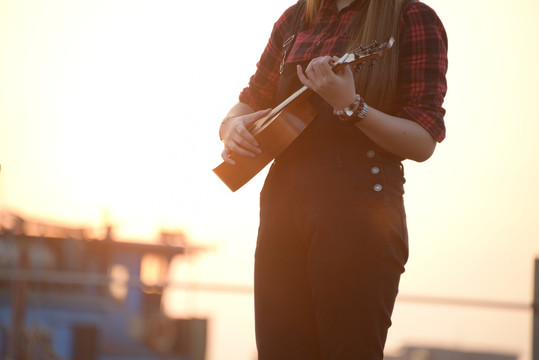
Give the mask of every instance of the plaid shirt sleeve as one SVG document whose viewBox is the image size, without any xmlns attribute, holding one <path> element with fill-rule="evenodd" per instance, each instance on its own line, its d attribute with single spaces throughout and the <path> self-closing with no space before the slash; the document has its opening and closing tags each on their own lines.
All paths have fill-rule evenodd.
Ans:
<svg viewBox="0 0 539 360">
<path fill-rule="evenodd" d="M 429 132 L 437 142 L 441 142 L 445 137 L 445 129 L 444 118 L 445 110 L 442 106 L 447 89 L 446 74 L 448 65 L 447 52 L 448 40 L 443 25 L 433 9 L 420 2 L 414 1 L 405 6 L 401 15 L 400 26 L 400 43 L 399 76 L 397 92 L 397 116 L 415 121 Z"/>
<path fill-rule="evenodd" d="M 289 27 L 290 28 L 295 6 L 294 5 L 287 9 L 274 25 L 270 38 L 260 59 L 257 65 L 257 70 L 254 75 L 250 78 L 249 86 L 243 89 L 239 96 L 240 101 L 249 105 L 255 110 L 259 110 L 269 108 L 275 106 L 277 89 L 279 82 L 279 68 L 282 57 L 282 45 L 288 36 Z"/>
</svg>

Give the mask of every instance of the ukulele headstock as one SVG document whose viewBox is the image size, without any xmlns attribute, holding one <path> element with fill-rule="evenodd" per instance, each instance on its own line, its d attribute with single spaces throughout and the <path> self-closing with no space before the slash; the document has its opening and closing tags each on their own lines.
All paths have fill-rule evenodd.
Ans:
<svg viewBox="0 0 539 360">
<path fill-rule="evenodd" d="M 395 41 L 393 37 L 390 37 L 388 40 L 381 43 L 375 40 L 367 46 L 363 46 L 362 44 L 359 44 L 358 47 L 351 51 L 343 62 L 343 64 L 347 64 L 351 66 L 355 66 L 356 71 L 358 71 L 360 66 L 368 62 L 373 63 L 391 49 Z"/>
</svg>

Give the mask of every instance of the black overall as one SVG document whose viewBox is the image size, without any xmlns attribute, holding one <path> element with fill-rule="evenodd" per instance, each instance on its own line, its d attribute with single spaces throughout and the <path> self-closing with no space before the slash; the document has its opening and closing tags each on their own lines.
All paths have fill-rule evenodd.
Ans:
<svg viewBox="0 0 539 360">
<path fill-rule="evenodd" d="M 277 158 L 271 167 L 260 196 L 260 224 L 255 257 L 255 281 L 256 337 L 260 360 L 383 360 L 383 350 L 401 275 L 408 256 L 408 244 L 406 222 L 402 196 L 404 180 L 401 161 L 381 149 L 354 126 L 340 122 L 334 115 L 329 105 L 315 95 L 312 99 L 318 110 L 318 115 L 309 126 L 288 149 Z M 278 97 L 280 101 L 299 86 L 294 64 L 287 64 L 282 78 Z"/>
</svg>

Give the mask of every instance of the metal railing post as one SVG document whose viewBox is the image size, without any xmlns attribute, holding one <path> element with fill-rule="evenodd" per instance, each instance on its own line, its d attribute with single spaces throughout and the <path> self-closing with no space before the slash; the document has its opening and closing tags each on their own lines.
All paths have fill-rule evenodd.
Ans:
<svg viewBox="0 0 539 360">
<path fill-rule="evenodd" d="M 534 291 L 533 310 L 533 323 L 532 340 L 532 344 L 533 360 L 539 360 L 539 257 L 535 261 Z"/>
</svg>

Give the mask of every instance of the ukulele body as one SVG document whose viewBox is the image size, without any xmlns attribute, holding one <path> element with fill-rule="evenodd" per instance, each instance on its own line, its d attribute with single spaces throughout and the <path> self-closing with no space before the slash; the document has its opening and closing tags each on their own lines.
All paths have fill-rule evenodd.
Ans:
<svg viewBox="0 0 539 360">
<path fill-rule="evenodd" d="M 304 86 L 271 111 L 269 115 L 257 121 L 249 130 L 257 141 L 262 152 L 253 158 L 241 156 L 233 152 L 229 157 L 236 162 L 234 165 L 224 162 L 212 170 L 233 192 L 240 188 L 251 179 L 289 146 L 311 122 L 317 113 L 314 107 L 308 100 L 313 91 Z M 345 66 L 358 66 L 364 63 L 373 63 L 387 52 L 394 45 L 394 40 L 391 36 L 387 41 L 381 44 L 375 41 L 367 47 L 360 45 L 350 53 L 346 54 L 332 65 L 333 72 L 337 72 Z"/>
<path fill-rule="evenodd" d="M 289 104 L 286 108 L 274 115 L 272 119 L 262 118 L 254 125 L 253 134 L 258 143 L 262 153 L 253 158 L 241 156 L 235 153 L 230 156 L 236 162 L 234 165 L 224 162 L 212 170 L 233 192 L 240 188 L 251 179 L 287 148 L 312 121 L 318 112 L 309 101 L 297 102 Z"/>
</svg>

